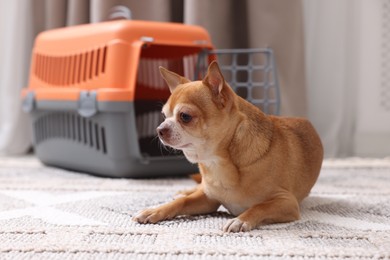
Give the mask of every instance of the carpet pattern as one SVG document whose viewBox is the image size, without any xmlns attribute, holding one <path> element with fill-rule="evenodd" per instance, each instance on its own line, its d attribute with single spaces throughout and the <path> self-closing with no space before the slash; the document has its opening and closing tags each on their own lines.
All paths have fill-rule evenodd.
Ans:
<svg viewBox="0 0 390 260">
<path fill-rule="evenodd" d="M 292 223 L 268 225 L 247 233 L 226 234 L 221 231 L 223 225 L 231 216 L 222 208 L 217 213 L 203 216 L 182 217 L 156 224 L 141 225 L 132 221 L 131 217 L 141 209 L 170 201 L 177 191 L 193 187 L 194 183 L 186 178 L 181 178 L 142 180 L 101 178 L 44 166 L 33 157 L 10 158 L 0 157 L 0 259 L 219 259 L 390 259 L 390 158 L 379 160 L 350 159 L 346 160 L 326 160 L 319 179 L 311 194 L 301 205 L 302 219 Z"/>
</svg>

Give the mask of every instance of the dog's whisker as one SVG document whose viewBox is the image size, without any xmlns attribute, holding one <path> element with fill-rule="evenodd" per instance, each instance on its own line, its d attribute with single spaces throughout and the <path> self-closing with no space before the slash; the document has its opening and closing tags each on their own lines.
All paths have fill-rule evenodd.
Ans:
<svg viewBox="0 0 390 260">
<path fill-rule="evenodd" d="M 176 154 L 177 152 L 177 150 L 172 148 L 172 147 L 165 145 L 160 141 L 158 136 L 155 136 L 152 141 L 155 141 L 157 139 L 158 144 L 161 156 L 162 155 L 164 154 L 163 150 L 167 151 L 170 154 Z"/>
</svg>

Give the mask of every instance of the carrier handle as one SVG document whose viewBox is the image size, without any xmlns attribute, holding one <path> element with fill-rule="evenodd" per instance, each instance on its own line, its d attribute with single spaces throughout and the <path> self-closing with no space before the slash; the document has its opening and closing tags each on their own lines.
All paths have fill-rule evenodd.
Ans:
<svg viewBox="0 0 390 260">
<path fill-rule="evenodd" d="M 108 14 L 107 20 L 111 21 L 114 20 L 121 20 L 119 19 L 131 20 L 132 15 L 131 10 L 126 6 L 122 5 L 118 5 L 113 7 L 109 10 L 109 16 Z"/>
</svg>

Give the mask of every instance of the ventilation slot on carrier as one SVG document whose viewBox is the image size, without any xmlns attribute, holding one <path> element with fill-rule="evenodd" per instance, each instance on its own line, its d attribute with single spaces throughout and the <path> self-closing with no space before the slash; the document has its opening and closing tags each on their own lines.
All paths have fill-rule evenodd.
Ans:
<svg viewBox="0 0 390 260">
<path fill-rule="evenodd" d="M 35 142 L 38 144 L 49 139 L 65 139 L 74 141 L 82 145 L 88 146 L 92 149 L 99 151 L 105 154 L 107 153 L 105 128 L 92 121 L 82 117 L 74 113 L 57 112 L 59 113 L 55 113 L 47 114 L 39 118 L 34 124 Z"/>
<path fill-rule="evenodd" d="M 101 74 L 105 73 L 107 54 L 107 47 L 102 47 L 94 50 L 78 54 L 63 56 L 52 56 L 36 53 L 35 56 L 34 72 L 37 77 L 43 81 L 53 85 L 60 85 L 64 86 L 78 84 L 93 79 Z"/>
</svg>

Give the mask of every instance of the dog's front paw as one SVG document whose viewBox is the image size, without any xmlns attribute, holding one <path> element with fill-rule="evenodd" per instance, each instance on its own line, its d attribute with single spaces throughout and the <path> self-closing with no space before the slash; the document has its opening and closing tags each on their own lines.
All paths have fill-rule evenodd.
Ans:
<svg viewBox="0 0 390 260">
<path fill-rule="evenodd" d="M 146 209 L 140 212 L 133 217 L 133 220 L 139 223 L 144 224 L 151 223 L 153 224 L 158 222 L 162 220 L 170 219 L 171 217 L 167 214 L 163 212 L 165 211 L 158 209 L 160 208 L 153 208 L 149 209 Z"/>
<path fill-rule="evenodd" d="M 226 232 L 243 232 L 250 231 L 252 228 L 250 224 L 250 223 L 243 221 L 238 218 L 234 218 L 230 220 L 229 220 L 223 228 L 223 231 Z"/>
</svg>

